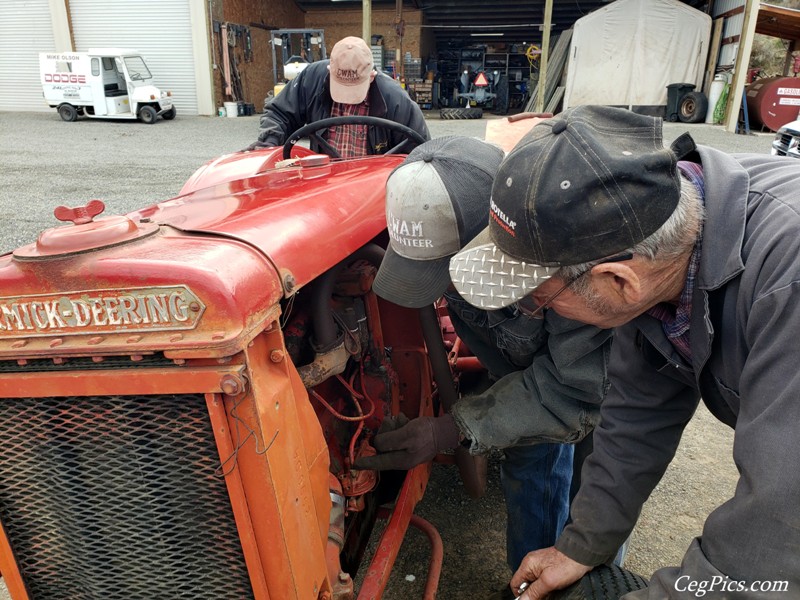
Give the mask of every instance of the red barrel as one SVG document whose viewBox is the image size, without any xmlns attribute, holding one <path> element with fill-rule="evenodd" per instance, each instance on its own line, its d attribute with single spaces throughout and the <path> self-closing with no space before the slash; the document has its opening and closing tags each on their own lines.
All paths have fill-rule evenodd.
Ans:
<svg viewBox="0 0 800 600">
<path fill-rule="evenodd" d="M 789 122 L 796 120 L 800 111 L 800 78 L 788 77 L 773 77 L 758 80 L 748 86 L 746 95 L 748 112 L 751 125 L 757 126 L 762 125 L 773 131 L 777 131 L 782 126 Z"/>
</svg>

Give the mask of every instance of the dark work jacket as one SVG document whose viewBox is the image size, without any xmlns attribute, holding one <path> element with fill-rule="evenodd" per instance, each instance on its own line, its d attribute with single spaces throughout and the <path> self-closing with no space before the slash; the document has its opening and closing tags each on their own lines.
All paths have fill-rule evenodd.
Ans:
<svg viewBox="0 0 800 600">
<path fill-rule="evenodd" d="M 328 59 L 312 63 L 302 71 L 275 97 L 265 101 L 264 113 L 260 120 L 259 146 L 282 146 L 288 137 L 302 126 L 331 116 L 332 100 L 329 89 Z M 370 116 L 383 118 L 406 126 L 416 131 L 426 140 L 431 138 L 420 108 L 397 82 L 385 74 L 378 72 L 368 91 Z M 405 139 L 403 135 L 384 128 L 370 127 L 368 131 L 369 154 L 383 154 Z M 400 150 L 407 153 L 419 144 L 410 141 Z M 321 150 L 312 138 L 311 149 L 320 153 Z"/>
<path fill-rule="evenodd" d="M 477 454 L 490 450 L 537 443 L 574 443 L 584 438 L 595 426 L 599 417 L 599 407 L 608 388 L 607 368 L 613 332 L 563 318 L 551 310 L 545 311 L 545 319 L 534 319 L 517 312 L 513 306 L 498 311 L 486 311 L 470 305 L 453 290 L 445 293 L 452 324 L 461 338 L 497 381 L 483 393 L 463 397 L 453 406 L 452 413 L 459 430 L 470 440 L 470 451 Z"/>
<path fill-rule="evenodd" d="M 686 585 L 726 576 L 738 585 L 705 595 L 705 599 L 765 599 L 783 595 L 748 589 L 756 581 L 788 581 L 787 598 L 800 598 L 800 160 L 756 155 L 729 155 L 709 148 L 699 147 L 704 174 L 706 212 L 699 269 L 693 294 L 690 330 L 691 364 L 686 363 L 667 340 L 659 321 L 646 314 L 616 329 L 609 367 L 611 387 L 602 406 L 600 424 L 594 434 L 594 450 L 583 467 L 581 488 L 572 505 L 572 523 L 568 525 L 555 547 L 579 562 L 592 566 L 610 560 L 632 529 L 642 506 L 672 460 L 685 427 L 701 398 L 712 414 L 735 430 L 733 456 L 740 478 L 733 497 L 708 515 L 701 537 L 695 538 L 679 566 L 657 570 L 648 589 L 627 594 L 625 600 L 688 598 Z"/>
</svg>

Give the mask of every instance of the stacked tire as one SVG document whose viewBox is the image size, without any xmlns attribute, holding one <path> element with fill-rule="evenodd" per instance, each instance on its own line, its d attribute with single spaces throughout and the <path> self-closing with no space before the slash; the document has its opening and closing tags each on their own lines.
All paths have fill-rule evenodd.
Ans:
<svg viewBox="0 0 800 600">
<path fill-rule="evenodd" d="M 440 109 L 440 118 L 445 120 L 481 119 L 483 115 L 483 110 L 478 107 L 460 107 L 458 108 L 444 108 Z"/>
</svg>

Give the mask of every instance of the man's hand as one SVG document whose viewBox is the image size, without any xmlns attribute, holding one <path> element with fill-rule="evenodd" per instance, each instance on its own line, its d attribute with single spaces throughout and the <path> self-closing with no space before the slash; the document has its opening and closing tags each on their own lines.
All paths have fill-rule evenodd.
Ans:
<svg viewBox="0 0 800 600">
<path fill-rule="evenodd" d="M 578 580 L 592 569 L 571 559 L 553 547 L 549 547 L 529 553 L 524 558 L 511 580 L 510 587 L 518 593 L 520 585 L 525 582 L 529 582 L 529 587 L 519 596 L 520 600 L 540 600 L 552 591 L 564 588 Z"/>
<path fill-rule="evenodd" d="M 376 435 L 374 445 L 379 454 L 372 456 L 367 456 L 357 459 L 354 466 L 359 469 L 382 470 L 407 470 L 432 459 L 440 451 L 453 448 L 459 444 L 459 430 L 450 414 L 439 417 L 421 417 L 414 419 L 397 429 Z"/>
<path fill-rule="evenodd" d="M 245 148 L 244 148 L 239 152 L 247 152 L 266 148 L 275 147 L 271 144 L 265 143 L 260 141 L 256 141 L 251 144 Z"/>
</svg>

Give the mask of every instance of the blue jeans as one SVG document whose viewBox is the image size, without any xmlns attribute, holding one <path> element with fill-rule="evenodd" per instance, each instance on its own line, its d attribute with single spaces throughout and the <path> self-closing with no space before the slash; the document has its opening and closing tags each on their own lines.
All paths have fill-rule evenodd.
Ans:
<svg viewBox="0 0 800 600">
<path fill-rule="evenodd" d="M 561 532 L 568 518 L 570 485 L 572 476 L 574 446 L 565 444 L 539 444 L 528 446 L 519 446 L 505 449 L 505 460 L 501 464 L 501 482 L 505 498 L 507 514 L 507 562 L 512 571 L 516 571 L 525 555 L 534 550 L 552 546 Z"/>
<path fill-rule="evenodd" d="M 538 444 L 526 446 L 515 446 L 504 449 L 505 459 L 501 465 L 501 480 L 507 511 L 507 562 L 512 571 L 516 571 L 525 555 L 534 550 L 552 546 L 562 530 L 568 517 L 574 452 L 573 446 L 564 444 Z M 547 346 L 547 338 L 543 321 L 520 316 L 511 308 L 495 311 L 483 311 L 470 305 L 454 292 L 447 292 L 448 311 L 455 330 L 488 370 L 491 378 L 496 379 L 529 366 L 536 352 Z"/>
</svg>

